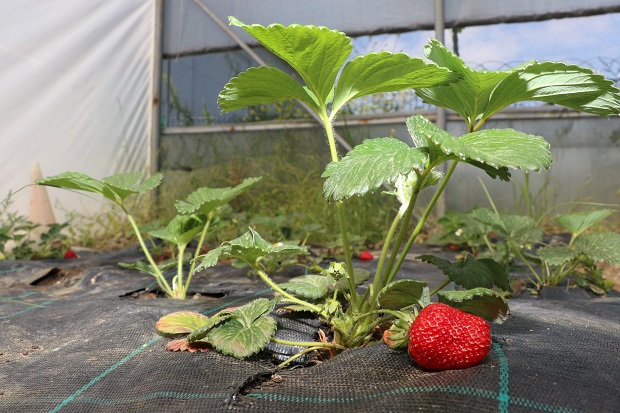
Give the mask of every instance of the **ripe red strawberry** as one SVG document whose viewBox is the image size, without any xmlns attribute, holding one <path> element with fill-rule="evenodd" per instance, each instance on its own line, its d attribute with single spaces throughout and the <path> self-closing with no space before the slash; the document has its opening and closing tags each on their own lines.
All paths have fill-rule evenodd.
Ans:
<svg viewBox="0 0 620 413">
<path fill-rule="evenodd" d="M 64 257 L 66 259 L 75 259 L 79 257 L 77 255 L 73 250 L 69 249 L 65 252 Z"/>
<path fill-rule="evenodd" d="M 364 251 L 360 253 L 359 258 L 361 260 L 362 260 L 366 261 L 371 260 L 374 258 L 372 254 L 368 251 Z"/>
<path fill-rule="evenodd" d="M 413 322 L 409 330 L 409 339 L 408 350 L 410 355 L 419 366 L 425 369 L 434 371 L 465 368 L 477 365 L 485 358 L 489 351 L 491 344 L 491 335 L 489 323 L 479 316 L 470 314 L 442 303 L 433 303 L 424 308 Z"/>
</svg>

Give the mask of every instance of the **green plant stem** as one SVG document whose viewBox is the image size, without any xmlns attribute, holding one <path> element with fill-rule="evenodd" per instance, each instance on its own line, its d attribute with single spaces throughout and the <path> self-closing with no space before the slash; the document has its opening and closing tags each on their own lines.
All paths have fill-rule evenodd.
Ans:
<svg viewBox="0 0 620 413">
<path fill-rule="evenodd" d="M 343 248 L 345 257 L 345 264 L 347 271 L 347 279 L 351 295 L 351 304 L 355 312 L 358 312 L 360 307 L 359 299 L 359 295 L 357 292 L 357 287 L 354 280 L 354 272 L 352 262 L 352 254 L 349 241 L 345 217 L 344 205 L 341 201 L 337 201 L 337 206 L 339 222 Z M 319 115 L 323 122 L 329 145 L 332 162 L 338 162 L 339 159 L 334 136 L 332 120 L 327 114 L 324 106 L 322 111 Z"/>
<path fill-rule="evenodd" d="M 273 289 L 286 299 L 287 301 L 302 305 L 323 316 L 327 316 L 324 313 L 322 308 L 307 302 L 296 297 L 287 292 L 277 285 L 266 273 L 256 266 L 252 264 L 252 267 L 265 283 L 266 283 Z"/>
<path fill-rule="evenodd" d="M 369 316 L 378 314 L 382 313 L 389 314 L 391 315 L 390 319 L 393 318 L 401 318 L 401 314 L 399 314 L 399 312 L 393 310 L 385 309 L 380 309 L 376 310 L 373 310 L 363 314 L 361 314 L 353 318 L 354 321 L 356 321 Z"/>
<path fill-rule="evenodd" d="M 163 289 L 167 295 L 174 298 L 174 294 L 165 278 L 159 269 L 159 268 L 153 259 L 147 248 L 136 223 L 132 216 L 126 209 L 121 207 L 125 213 L 129 221 L 141 247 L 154 272 L 152 274 L 156 279 L 159 287 Z"/>
<path fill-rule="evenodd" d="M 386 322 L 394 319 L 401 318 L 401 314 L 399 312 L 387 309 L 379 309 L 377 310 L 369 311 L 354 318 L 353 321 L 356 322 L 363 320 L 363 328 L 359 328 L 357 334 L 354 334 L 349 340 L 349 342 L 355 341 L 355 338 L 362 335 L 366 336 L 376 327 Z M 371 316 L 380 314 L 382 313 L 388 314 L 388 315 L 374 320 Z"/>
<path fill-rule="evenodd" d="M 285 367 L 297 359 L 305 354 L 310 353 L 317 350 L 325 350 L 326 346 L 315 346 L 313 347 L 307 348 L 293 355 L 282 362 L 282 363 L 278 364 L 278 368 L 282 368 Z M 319 343 L 314 343 L 317 344 Z"/>
<path fill-rule="evenodd" d="M 351 295 L 351 304 L 354 305 L 354 308 L 359 309 L 359 295 L 357 292 L 357 286 L 354 279 L 354 271 L 352 263 L 352 254 L 346 228 L 344 209 L 343 203 L 339 201 L 337 204 L 340 227 L 342 240 L 344 249 L 346 269 L 347 269 L 347 279 Z"/>
<path fill-rule="evenodd" d="M 367 289 L 362 299 L 364 306 L 361 311 L 369 311 L 369 308 L 368 298 L 371 293 L 373 298 L 378 294 L 377 288 L 378 288 L 380 281 L 380 275 L 383 270 L 384 263 L 390 248 L 389 247 L 392 241 L 392 239 L 397 229 L 403 215 L 399 212 L 394 219 L 386 236 L 375 274 L 373 281 L 372 286 Z"/>
<path fill-rule="evenodd" d="M 385 286 L 392 282 L 395 276 L 405 259 L 407 254 L 416 238 L 422 230 L 435 205 L 439 199 L 441 194 L 445 188 L 455 169 L 459 161 L 454 160 L 447 171 L 445 176 L 437 190 L 430 201 L 418 223 L 412 233 L 401 254 L 396 264 L 385 281 Z"/>
<path fill-rule="evenodd" d="M 571 266 L 566 270 L 564 270 L 565 266 L 566 265 L 564 265 L 558 269 L 558 273 L 552 275 L 551 280 L 552 285 L 558 285 L 560 281 L 561 281 L 574 271 L 578 266 L 580 262 L 580 260 L 575 260 Z"/>
<path fill-rule="evenodd" d="M 186 244 L 180 244 L 177 246 L 178 248 L 177 265 L 177 269 L 176 284 L 173 284 L 173 293 L 175 294 L 175 298 L 182 299 L 186 299 L 186 289 L 184 288 L 183 277 L 183 262 L 184 252 L 186 248 Z"/>
<path fill-rule="evenodd" d="M 429 296 L 432 296 L 441 290 L 445 287 L 450 284 L 451 280 L 448 278 L 446 278 L 443 282 L 429 293 Z"/>
<path fill-rule="evenodd" d="M 279 368 L 283 368 L 298 358 L 304 355 L 305 354 L 310 353 L 314 351 L 324 349 L 324 347 L 315 347 L 317 346 L 313 347 L 307 348 L 295 354 L 276 366 Z"/>
<path fill-rule="evenodd" d="M 412 191 L 412 196 L 409 202 L 409 204 L 403 216 L 403 221 L 397 239 L 394 244 L 390 258 L 384 273 L 381 276 L 376 288 L 379 290 L 383 288 L 391 282 L 387 280 L 386 274 L 391 274 L 395 262 L 406 234 L 407 229 L 413 215 L 413 211 L 419 195 L 423 181 L 432 170 L 432 166 L 419 176 L 415 186 Z"/>
<path fill-rule="evenodd" d="M 524 257 L 519 248 L 515 248 L 514 247 L 513 252 L 517 257 L 522 260 L 536 280 L 535 284 L 537 288 L 537 289 L 541 287 L 542 283 L 542 280 L 539 275 L 534 269 L 526 258 Z"/>
<path fill-rule="evenodd" d="M 492 254 L 495 254 L 495 248 L 489 238 L 487 234 L 484 234 L 482 237 L 487 247 Z"/>
<path fill-rule="evenodd" d="M 343 346 L 336 343 L 320 342 L 311 341 L 307 342 L 299 341 L 301 342 L 281 339 L 275 338 L 277 337 L 272 337 L 270 340 L 275 343 L 280 344 L 293 346 L 306 347 L 314 347 L 334 349 L 341 350 L 346 350 L 346 347 Z"/>
<path fill-rule="evenodd" d="M 386 257 L 389 251 L 391 242 L 394 235 L 402 218 L 402 214 L 399 212 L 394 219 L 386 236 L 380 257 L 375 275 L 375 279 L 379 278 L 379 275 L 382 273 Z"/>
<path fill-rule="evenodd" d="M 205 239 L 209 229 L 211 223 L 214 215 L 209 215 L 208 219 L 204 227 L 194 254 L 194 257 L 192 261 L 184 289 L 186 291 L 188 290 L 190 282 L 194 273 L 195 268 L 198 257 L 199 256 Z"/>
<path fill-rule="evenodd" d="M 486 186 L 483 182 L 481 178 L 478 178 L 479 181 L 491 206 L 495 213 L 495 214 L 500 215 L 498 210 Z"/>
<path fill-rule="evenodd" d="M 524 171 L 523 188 L 522 195 L 524 199 L 526 214 L 532 218 L 535 216 L 534 211 L 534 206 L 532 200 L 530 196 L 529 177 L 529 173 Z"/>
<path fill-rule="evenodd" d="M 371 331 L 378 326 L 386 322 L 394 319 L 395 317 L 391 315 L 389 315 L 378 319 L 367 325 L 367 331 Z"/>
</svg>

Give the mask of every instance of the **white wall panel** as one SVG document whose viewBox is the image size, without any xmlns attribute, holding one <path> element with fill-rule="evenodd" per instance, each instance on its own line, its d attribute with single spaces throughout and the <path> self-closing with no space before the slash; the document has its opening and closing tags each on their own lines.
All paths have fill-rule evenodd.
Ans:
<svg viewBox="0 0 620 413">
<path fill-rule="evenodd" d="M 67 171 L 77 171 L 99 178 L 121 171 L 144 170 L 146 162 L 151 115 L 155 1 L 135 0 L 26 0 L 14 1 L 0 0 L 0 178 L 0 199 L 30 182 L 31 163 L 38 162 L 44 175 L 52 175 Z M 58 218 L 63 219 L 62 208 L 92 214 L 100 205 L 89 198 L 57 189 L 48 189 Z M 27 215 L 29 191 L 22 191 L 15 199 L 15 207 Z"/>
</svg>

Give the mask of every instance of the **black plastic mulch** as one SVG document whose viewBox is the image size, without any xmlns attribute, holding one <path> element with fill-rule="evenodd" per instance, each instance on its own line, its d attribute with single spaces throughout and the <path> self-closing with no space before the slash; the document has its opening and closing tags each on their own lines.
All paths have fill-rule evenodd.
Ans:
<svg viewBox="0 0 620 413">
<path fill-rule="evenodd" d="M 382 344 L 349 350 L 333 359 L 315 365 L 278 371 L 266 353 L 249 360 L 238 360 L 209 351 L 204 353 L 171 353 L 163 349 L 168 339 L 155 334 L 154 323 L 162 316 L 176 310 L 191 310 L 211 314 L 229 306 L 242 304 L 254 298 L 271 294 L 260 281 L 248 278 L 245 271 L 222 265 L 201 273 L 193 282 L 201 297 L 184 301 L 135 298 L 149 295 L 135 292 L 154 287 L 152 277 L 118 268 L 116 262 L 140 258 L 135 248 L 123 252 L 67 261 L 0 261 L 0 411 L 5 412 L 151 412 L 181 410 L 186 412 L 249 411 L 264 412 L 319 411 L 342 412 L 615 412 L 620 411 L 620 297 L 596 298 L 582 292 L 548 288 L 544 298 L 519 298 L 510 300 L 512 315 L 503 325 L 493 325 L 494 342 L 490 353 L 481 365 L 469 369 L 429 373 L 417 367 L 404 352 L 392 351 Z M 441 278 L 425 264 L 408 260 L 401 276 L 437 282 Z M 312 337 L 314 326 L 311 320 L 282 320 L 280 333 Z M 374 263 L 358 263 L 371 269 Z"/>
</svg>

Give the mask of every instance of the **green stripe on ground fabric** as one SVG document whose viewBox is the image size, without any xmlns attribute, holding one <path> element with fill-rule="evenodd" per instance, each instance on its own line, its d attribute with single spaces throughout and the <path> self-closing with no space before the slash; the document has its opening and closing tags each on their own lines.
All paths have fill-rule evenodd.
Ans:
<svg viewBox="0 0 620 413">
<path fill-rule="evenodd" d="M 499 413 L 508 413 L 509 403 L 510 403 L 509 388 L 509 373 L 508 360 L 501 347 L 498 343 L 493 343 L 493 348 L 496 353 L 499 360 L 500 373 L 499 376 Z"/>
<path fill-rule="evenodd" d="M 48 412 L 51 413 L 56 413 L 68 404 L 73 402 L 84 392 L 93 385 L 97 383 L 110 373 L 123 364 L 163 337 L 157 336 L 148 341 L 140 347 L 130 353 L 91 380 Z M 266 289 L 258 292 L 252 295 L 238 298 L 220 306 L 208 310 L 203 313 L 204 314 L 212 313 L 220 310 L 240 301 L 246 300 L 255 296 L 262 294 L 270 289 Z"/>
<path fill-rule="evenodd" d="M 58 411 L 68 404 L 75 400 L 74 399 L 93 385 L 98 382 L 109 373 L 117 368 L 151 345 L 152 344 L 162 338 L 161 336 L 157 336 L 141 346 L 141 347 L 133 351 L 116 363 L 111 366 L 79 389 L 74 393 L 65 399 L 53 409 L 48 412 L 50 413 L 54 413 Z"/>
<path fill-rule="evenodd" d="M 246 396 L 259 399 L 295 403 L 313 403 L 317 404 L 338 403 L 349 403 L 369 400 L 381 398 L 388 398 L 398 394 L 427 393 L 436 392 L 458 394 L 479 397 L 487 399 L 496 399 L 499 403 L 499 413 L 508 413 L 510 404 L 527 407 L 545 412 L 554 413 L 582 413 L 581 411 L 560 406 L 554 406 L 522 398 L 511 398 L 509 394 L 509 371 L 508 360 L 499 344 L 493 343 L 492 347 L 498 357 L 500 370 L 499 377 L 499 393 L 486 390 L 463 386 L 437 386 L 415 387 L 405 387 L 385 392 L 362 396 L 335 398 L 307 397 L 288 395 L 251 393 Z"/>
<path fill-rule="evenodd" d="M 0 319 L 4 319 L 12 317 L 21 314 L 44 307 L 49 304 L 58 300 L 50 300 L 42 303 L 38 305 L 19 311 L 7 315 L 1 316 L 0 315 Z"/>
</svg>

